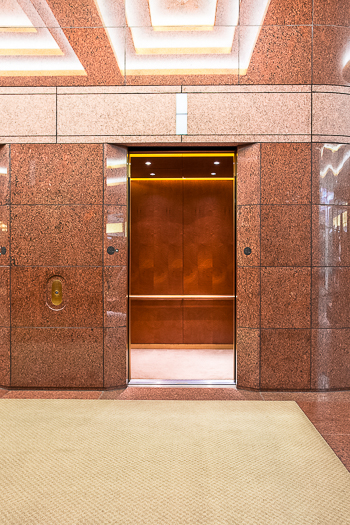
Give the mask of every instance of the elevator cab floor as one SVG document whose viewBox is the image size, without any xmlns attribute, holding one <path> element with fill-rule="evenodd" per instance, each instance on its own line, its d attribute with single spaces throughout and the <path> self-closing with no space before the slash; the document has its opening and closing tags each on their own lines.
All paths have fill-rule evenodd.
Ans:
<svg viewBox="0 0 350 525">
<path fill-rule="evenodd" d="M 129 368 L 131 380 L 233 381 L 235 376 L 234 322 L 235 318 L 235 230 L 234 226 L 235 192 L 235 153 L 210 153 L 130 154 L 130 243 L 129 324 Z"/>
</svg>

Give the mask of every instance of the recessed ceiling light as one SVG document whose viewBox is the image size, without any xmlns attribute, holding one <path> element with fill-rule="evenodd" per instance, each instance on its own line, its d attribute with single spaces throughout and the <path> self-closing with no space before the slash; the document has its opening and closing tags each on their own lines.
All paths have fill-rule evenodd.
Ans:
<svg viewBox="0 0 350 525">
<path fill-rule="evenodd" d="M 219 165 L 221 163 L 219 161 L 215 161 L 214 163 L 215 165 Z"/>
<path fill-rule="evenodd" d="M 147 165 L 151 165 L 151 162 L 148 161 L 144 163 Z"/>
<path fill-rule="evenodd" d="M 155 176 L 155 173 L 150 173 L 150 176 Z"/>
<path fill-rule="evenodd" d="M 215 176 L 217 174 L 215 173 L 211 173 L 212 176 Z"/>
</svg>

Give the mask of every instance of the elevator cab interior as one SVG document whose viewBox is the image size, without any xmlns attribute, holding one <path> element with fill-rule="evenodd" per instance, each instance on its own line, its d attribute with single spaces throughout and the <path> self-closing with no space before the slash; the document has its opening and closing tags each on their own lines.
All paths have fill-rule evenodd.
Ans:
<svg viewBox="0 0 350 525">
<path fill-rule="evenodd" d="M 130 153 L 129 162 L 129 265 L 129 379 L 131 384 L 156 383 L 232 383 L 235 379 L 235 188 L 236 152 L 213 152 L 185 153 Z"/>
</svg>

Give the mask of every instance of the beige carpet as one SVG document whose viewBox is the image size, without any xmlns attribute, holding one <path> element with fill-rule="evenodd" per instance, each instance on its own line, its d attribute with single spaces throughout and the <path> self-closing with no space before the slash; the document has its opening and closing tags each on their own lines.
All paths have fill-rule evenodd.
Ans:
<svg viewBox="0 0 350 525">
<path fill-rule="evenodd" d="M 107 524 L 126 525 L 290 525 L 350 525 L 350 475 L 303 413 L 294 402 L 225 401 L 156 401 L 14 400 L 0 400 L 0 524 L 29 525 L 102 525 Z"/>
</svg>

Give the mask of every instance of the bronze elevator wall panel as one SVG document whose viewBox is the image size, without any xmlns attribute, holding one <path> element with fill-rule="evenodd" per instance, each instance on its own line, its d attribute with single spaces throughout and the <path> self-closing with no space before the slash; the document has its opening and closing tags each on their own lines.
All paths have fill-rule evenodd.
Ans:
<svg viewBox="0 0 350 525">
<path fill-rule="evenodd" d="M 233 344 L 233 336 L 234 328 L 233 323 L 234 317 L 233 304 L 233 300 L 183 300 L 183 331 L 184 335 L 183 344 Z"/>
<path fill-rule="evenodd" d="M 141 300 L 131 299 L 131 344 L 183 344 L 183 321 L 182 300 Z"/>
<path fill-rule="evenodd" d="M 131 299 L 131 344 L 135 345 L 150 344 L 233 344 L 233 320 L 234 316 L 232 300 L 143 300 Z"/>
<path fill-rule="evenodd" d="M 131 181 L 131 235 L 130 239 L 131 253 L 131 295 L 150 295 L 183 294 L 183 228 L 182 205 L 182 181 Z"/>
<path fill-rule="evenodd" d="M 183 208 L 184 212 L 184 294 L 195 295 L 233 295 L 233 254 L 234 250 L 233 241 L 233 181 L 194 181 L 186 180 L 184 184 Z"/>
<path fill-rule="evenodd" d="M 156 180 L 157 177 L 170 177 L 178 171 L 185 177 L 204 177 L 209 175 L 216 161 L 221 163 L 215 165 L 218 177 L 233 177 L 232 158 L 150 158 L 152 170 L 157 175 L 148 181 L 131 180 L 130 295 L 234 295 L 234 182 L 230 180 Z M 234 330 L 234 299 L 170 300 L 148 300 L 130 299 L 130 337 L 132 345 L 153 344 L 232 345 Z M 148 177 L 144 158 L 132 159 L 132 177 Z"/>
</svg>

